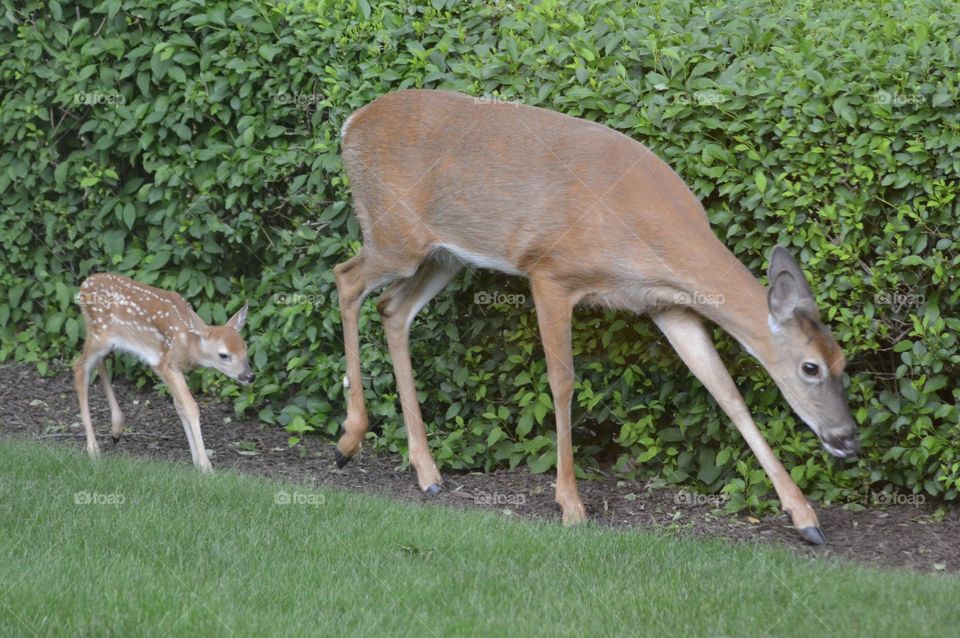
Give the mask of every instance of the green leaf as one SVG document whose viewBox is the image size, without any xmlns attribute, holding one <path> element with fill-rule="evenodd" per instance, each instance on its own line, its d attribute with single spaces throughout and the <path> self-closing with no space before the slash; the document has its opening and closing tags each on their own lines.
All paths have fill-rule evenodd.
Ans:
<svg viewBox="0 0 960 638">
<path fill-rule="evenodd" d="M 952 106 L 955 98 L 953 94 L 943 91 L 945 92 L 938 92 L 933 96 L 931 105 L 935 108 L 942 108 Z"/>
<path fill-rule="evenodd" d="M 541 474 L 551 469 L 556 463 L 556 449 L 551 449 L 541 454 L 534 460 L 529 463 L 529 469 L 532 474 Z"/>
<path fill-rule="evenodd" d="M 852 126 L 856 125 L 857 121 L 857 115 L 855 110 L 848 104 L 846 96 L 841 96 L 834 101 L 832 107 L 835 114 Z"/>
<path fill-rule="evenodd" d="M 274 57 L 282 51 L 281 47 L 266 44 L 262 44 L 258 50 L 259 54 L 269 62 L 273 61 Z"/>
<path fill-rule="evenodd" d="M 757 188 L 761 194 L 765 193 L 767 185 L 767 180 L 764 174 L 760 170 L 756 170 L 754 174 L 754 178 Z"/>
<path fill-rule="evenodd" d="M 170 259 L 172 252 L 169 250 L 160 250 L 150 258 L 148 256 L 148 262 L 145 268 L 148 271 L 156 271 L 164 267 Z"/>
<path fill-rule="evenodd" d="M 175 66 L 170 66 L 166 72 L 168 77 L 175 82 L 183 84 L 186 83 L 186 77 L 185 73 L 181 67 Z"/>
<path fill-rule="evenodd" d="M 134 206 L 132 203 L 128 203 L 123 206 L 122 215 L 123 220 L 125 224 L 128 229 L 132 229 L 136 219 L 136 211 Z"/>
</svg>

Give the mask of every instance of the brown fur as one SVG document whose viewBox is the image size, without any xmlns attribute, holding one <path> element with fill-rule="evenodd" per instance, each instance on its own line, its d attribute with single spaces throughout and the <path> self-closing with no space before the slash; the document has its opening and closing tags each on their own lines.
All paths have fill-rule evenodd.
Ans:
<svg viewBox="0 0 960 638">
<path fill-rule="evenodd" d="M 83 282 L 77 295 L 86 328 L 86 337 L 82 354 L 74 364 L 75 384 L 87 438 L 87 451 L 93 458 L 100 454 L 88 407 L 88 386 L 94 369 L 99 373 L 110 406 L 113 438 L 118 441 L 123 429 L 123 418 L 102 360 L 116 348 L 136 355 L 149 364 L 168 386 L 185 429 L 194 463 L 205 472 L 211 469 L 202 440 L 199 422 L 199 411 L 183 377 L 182 370 L 198 366 L 215 368 L 244 383 L 252 382 L 253 376 L 248 362 L 246 345 L 239 333 L 247 314 L 246 305 L 223 326 L 207 326 L 180 295 L 144 284 L 120 275 L 106 273 L 92 275 Z"/>
<path fill-rule="evenodd" d="M 413 465 L 422 489 L 433 490 L 442 482 L 426 443 L 409 354 L 409 325 L 419 309 L 454 277 L 462 261 L 530 278 L 556 410 L 558 456 L 556 497 L 567 523 L 586 517 L 573 474 L 570 413 L 574 377 L 570 337 L 572 308 L 581 300 L 651 314 L 697 377 L 709 388 L 756 453 L 798 526 L 815 527 L 816 516 L 760 435 L 696 314 L 713 320 L 751 350 L 765 366 L 797 410 L 838 423 L 833 425 L 846 436 L 851 420 L 834 386 L 829 409 L 814 395 L 821 390 L 798 374 L 805 352 L 803 334 L 791 329 L 770 331 L 767 291 L 713 234 L 702 206 L 677 174 L 641 143 L 603 126 L 532 106 L 484 103 L 456 92 L 408 90 L 382 96 L 353 114 L 344 127 L 342 153 L 364 242 L 361 253 L 336 267 L 347 362 L 348 412 L 338 450 L 342 460 L 358 452 L 367 426 L 359 358 L 358 310 L 366 294 L 393 281 L 379 304 L 399 390 Z M 795 299 L 810 297 L 801 272 L 788 254 L 774 252 L 778 266 L 790 271 L 780 282 L 790 294 L 781 308 L 791 313 Z M 828 331 L 818 322 L 805 327 L 834 374 L 842 370 L 842 355 Z M 438 259 L 437 251 L 448 251 L 457 257 Z"/>
</svg>

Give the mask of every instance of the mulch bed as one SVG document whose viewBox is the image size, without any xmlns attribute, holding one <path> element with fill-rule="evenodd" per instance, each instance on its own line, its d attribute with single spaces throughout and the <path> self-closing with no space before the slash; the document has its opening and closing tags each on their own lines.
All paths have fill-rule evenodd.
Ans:
<svg viewBox="0 0 960 638">
<path fill-rule="evenodd" d="M 936 572 L 960 572 L 960 508 L 933 503 L 874 507 L 863 510 L 815 504 L 828 545 L 816 547 L 808 545 L 794 532 L 786 515 L 754 518 L 746 514 L 728 515 L 717 510 L 716 500 L 672 489 L 652 489 L 644 481 L 623 481 L 606 475 L 599 480 L 579 481 L 582 498 L 592 519 L 604 525 L 624 529 L 665 531 L 687 536 L 729 539 L 738 543 L 779 546 L 792 549 L 802 556 Z M 509 516 L 560 520 L 560 512 L 553 500 L 553 474 L 533 475 L 523 468 L 482 473 L 444 473 L 446 490 L 434 497 L 421 494 L 414 474 L 398 456 L 362 452 L 340 471 L 334 464 L 332 442 L 316 437 L 292 449 L 287 446 L 288 433 L 250 418 L 237 419 L 230 405 L 198 395 L 204 440 L 215 469 L 230 467 L 246 473 L 387 496 L 396 499 L 447 506 L 488 508 Z M 0 365 L 0 437 L 27 437 L 83 448 L 84 439 L 70 371 L 44 379 L 31 365 Z M 121 453 L 190 463 L 190 453 L 183 430 L 169 397 L 117 379 L 113 382 L 126 419 L 126 433 L 116 446 L 109 436 L 110 413 L 98 381 L 91 384 L 91 411 L 103 454 Z M 938 507 L 946 507 L 946 515 L 938 522 L 934 514 Z"/>
</svg>

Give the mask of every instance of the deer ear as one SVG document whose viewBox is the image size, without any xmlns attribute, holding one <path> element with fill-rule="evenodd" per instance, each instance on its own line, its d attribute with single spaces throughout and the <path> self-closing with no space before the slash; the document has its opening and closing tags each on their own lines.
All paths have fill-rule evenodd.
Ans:
<svg viewBox="0 0 960 638">
<path fill-rule="evenodd" d="M 226 325 L 233 328 L 239 332 L 245 324 L 248 313 L 248 305 L 246 302 L 243 307 L 232 316 Z"/>
<path fill-rule="evenodd" d="M 790 321 L 798 308 L 816 312 L 815 301 L 811 290 L 807 284 L 802 272 L 787 250 L 781 246 L 776 246 L 771 253 L 768 271 L 769 290 L 768 295 L 768 305 L 770 316 L 777 325 L 782 325 Z"/>
</svg>

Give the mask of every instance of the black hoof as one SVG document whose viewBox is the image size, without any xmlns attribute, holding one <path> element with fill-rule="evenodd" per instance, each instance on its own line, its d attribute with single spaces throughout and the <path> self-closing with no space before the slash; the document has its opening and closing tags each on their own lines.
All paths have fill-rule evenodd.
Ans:
<svg viewBox="0 0 960 638">
<path fill-rule="evenodd" d="M 440 493 L 443 489 L 442 485 L 436 484 L 432 484 L 426 488 L 424 492 L 429 495 L 434 496 Z"/>
<path fill-rule="evenodd" d="M 352 457 L 341 454 L 339 450 L 335 450 L 335 461 L 338 469 L 342 469 L 346 465 L 349 463 Z"/>
<path fill-rule="evenodd" d="M 798 530 L 801 536 L 810 543 L 816 545 L 822 545 L 826 543 L 826 540 L 821 530 L 817 527 L 806 527 Z"/>
</svg>

